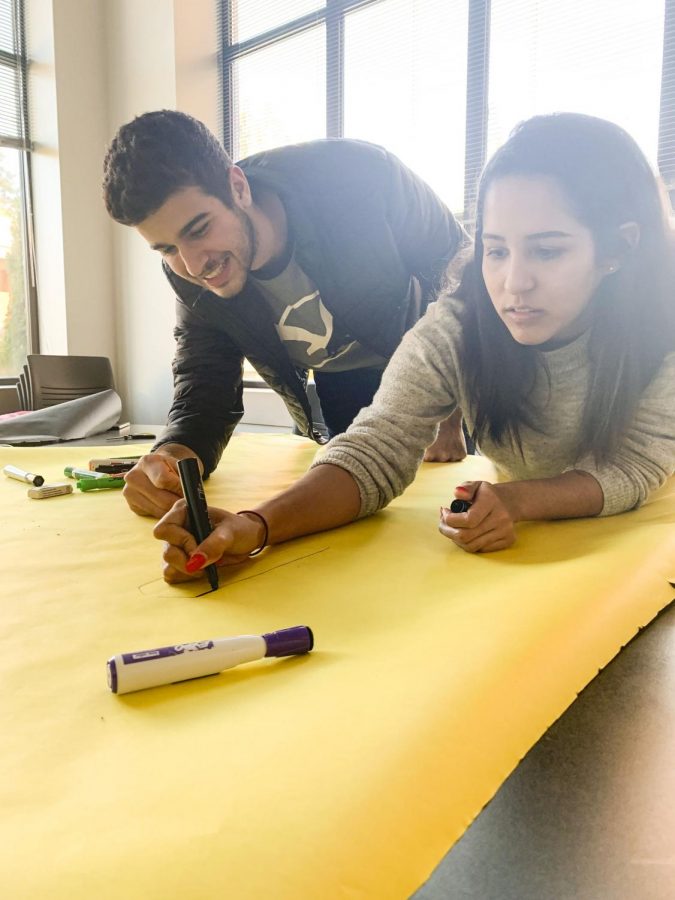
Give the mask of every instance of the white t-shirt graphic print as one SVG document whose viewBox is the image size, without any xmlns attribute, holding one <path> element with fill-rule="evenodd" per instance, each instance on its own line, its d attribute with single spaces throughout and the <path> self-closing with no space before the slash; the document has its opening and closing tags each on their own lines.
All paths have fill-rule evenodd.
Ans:
<svg viewBox="0 0 675 900">
<path fill-rule="evenodd" d="M 320 293 L 292 255 L 286 267 L 280 272 L 269 278 L 261 278 L 255 274 L 251 276 L 272 310 L 278 335 L 285 346 L 293 363 L 303 368 L 330 371 L 342 371 L 368 367 L 385 368 L 387 360 L 371 351 L 346 335 L 342 339 L 331 312 L 324 305 Z"/>
</svg>

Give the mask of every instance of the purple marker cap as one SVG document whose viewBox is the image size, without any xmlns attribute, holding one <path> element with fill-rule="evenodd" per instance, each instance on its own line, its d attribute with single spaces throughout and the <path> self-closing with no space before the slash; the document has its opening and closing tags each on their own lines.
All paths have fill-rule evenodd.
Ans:
<svg viewBox="0 0 675 900">
<path fill-rule="evenodd" d="M 313 633 L 309 627 L 304 625 L 291 627 L 262 635 L 267 647 L 265 657 L 281 657 L 306 653 L 312 650 L 314 643 Z"/>
</svg>

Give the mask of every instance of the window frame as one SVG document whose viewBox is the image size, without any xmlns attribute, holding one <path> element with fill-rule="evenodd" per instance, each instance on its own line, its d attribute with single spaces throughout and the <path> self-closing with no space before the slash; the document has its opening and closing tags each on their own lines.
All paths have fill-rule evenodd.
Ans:
<svg viewBox="0 0 675 900">
<path fill-rule="evenodd" d="M 232 43 L 232 3 L 228 0 L 221 0 L 219 7 L 219 29 L 220 35 L 219 72 L 223 141 L 226 150 L 234 158 L 238 158 L 235 129 L 236 109 L 236 80 L 233 63 L 240 59 L 265 47 L 311 29 L 322 23 L 326 26 L 326 137 L 342 137 L 343 127 L 344 91 L 344 24 L 346 13 L 382 2 L 382 0 L 326 0 L 325 6 L 239 43 Z"/>
<path fill-rule="evenodd" d="M 324 23 L 326 28 L 326 137 L 342 137 L 344 116 L 344 32 L 345 18 L 348 13 L 387 0 L 326 0 L 325 6 L 239 43 L 232 43 L 232 0 L 221 0 L 219 7 L 219 72 L 223 143 L 229 154 L 237 159 L 236 114 L 236 90 L 234 62 L 265 47 Z M 468 0 L 468 11 L 464 189 L 464 211 L 458 216 L 467 226 L 471 227 L 478 180 L 487 158 L 488 104 L 491 0 Z M 660 173 L 671 200 L 675 202 L 675 0 L 664 0 L 665 6 L 657 160 Z"/>
<path fill-rule="evenodd" d="M 28 98 L 28 78 L 29 62 L 27 49 L 24 0 L 10 0 L 15 53 L 0 48 L 0 63 L 16 72 L 18 93 L 17 102 L 17 121 L 19 137 L 0 134 L 0 146 L 16 150 L 19 154 L 20 187 L 22 206 L 22 228 L 26 317 L 26 353 L 39 353 L 37 282 L 35 260 L 31 171 L 31 156 L 33 146 L 30 135 L 30 124 Z M 19 372 L 14 376 L 5 376 L 0 379 L 0 384 L 17 383 L 19 376 Z"/>
</svg>

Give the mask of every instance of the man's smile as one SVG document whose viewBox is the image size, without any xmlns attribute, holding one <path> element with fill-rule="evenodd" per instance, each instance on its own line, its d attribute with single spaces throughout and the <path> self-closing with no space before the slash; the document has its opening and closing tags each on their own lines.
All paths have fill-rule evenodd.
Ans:
<svg viewBox="0 0 675 900">
<path fill-rule="evenodd" d="M 207 284 L 211 288 L 215 288 L 222 287 L 229 279 L 231 267 L 231 255 L 227 252 L 215 266 L 211 265 L 204 271 L 210 274 L 203 274 L 199 276 L 201 280 Z"/>
</svg>

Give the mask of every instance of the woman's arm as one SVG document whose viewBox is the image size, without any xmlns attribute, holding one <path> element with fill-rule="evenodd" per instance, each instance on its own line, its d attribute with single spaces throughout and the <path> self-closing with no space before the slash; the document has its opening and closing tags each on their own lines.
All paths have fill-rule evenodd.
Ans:
<svg viewBox="0 0 675 900">
<path fill-rule="evenodd" d="M 447 509 L 441 509 L 439 530 L 461 547 L 471 552 L 485 552 L 510 546 L 515 541 L 515 523 L 524 520 L 544 520 L 617 514 L 637 507 L 674 472 L 675 462 L 675 354 L 670 354 L 640 400 L 633 420 L 611 461 L 598 465 L 591 455 L 577 461 L 575 468 L 551 478 L 527 480 L 492 485 L 486 482 L 467 483 L 456 490 L 456 497 L 474 501 L 468 513 L 453 514 Z"/>
<path fill-rule="evenodd" d="M 255 507 L 253 511 L 264 518 L 268 525 L 267 544 L 274 544 L 286 541 L 292 538 L 343 525 L 354 520 L 359 515 L 360 495 L 356 482 L 346 470 L 333 465 L 324 465 L 311 470 L 287 489 L 271 499 Z M 213 508 L 209 510 L 213 531 L 205 541 L 198 545 L 193 536 L 185 528 L 186 511 L 185 503 L 181 500 L 163 517 L 154 529 L 155 537 L 166 542 L 164 554 L 164 579 L 171 583 L 199 576 L 206 565 L 216 563 L 223 565 L 241 563 L 254 550 L 260 547 L 265 537 L 265 527 L 256 515 L 236 514 Z"/>
<path fill-rule="evenodd" d="M 597 480 L 590 473 L 574 470 L 551 478 L 497 484 L 493 487 L 499 498 L 513 513 L 514 521 L 574 518 L 598 516 L 603 506 L 603 492 Z"/>
<path fill-rule="evenodd" d="M 591 455 L 577 461 L 576 468 L 592 475 L 601 486 L 604 499 L 601 515 L 608 516 L 639 507 L 653 491 L 660 487 L 675 471 L 675 353 L 671 353 L 664 360 L 659 371 L 645 391 L 637 407 L 635 415 L 612 459 L 606 463 L 597 465 Z"/>
<path fill-rule="evenodd" d="M 264 516 L 269 526 L 268 543 L 280 543 L 296 537 L 347 524 L 357 518 L 360 508 L 360 495 L 355 480 L 346 470 L 334 465 L 326 465 L 312 469 L 284 491 L 255 508 Z"/>
</svg>

